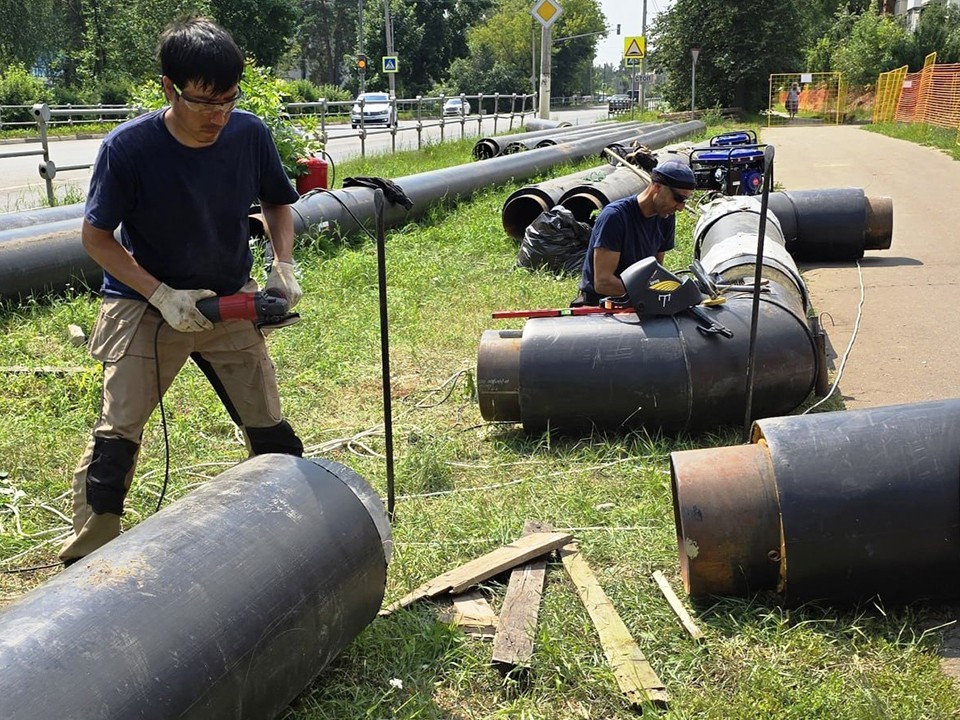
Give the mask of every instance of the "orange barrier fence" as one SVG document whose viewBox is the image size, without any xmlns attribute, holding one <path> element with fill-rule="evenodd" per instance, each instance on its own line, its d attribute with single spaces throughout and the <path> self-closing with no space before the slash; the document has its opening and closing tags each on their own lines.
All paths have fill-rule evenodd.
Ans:
<svg viewBox="0 0 960 720">
<path fill-rule="evenodd" d="M 936 64 L 936 53 L 932 53 L 926 57 L 922 70 L 912 73 L 906 72 L 906 67 L 883 73 L 877 79 L 877 101 L 874 112 L 874 122 L 922 123 L 947 128 L 960 130 L 960 63 L 946 64 Z"/>
</svg>

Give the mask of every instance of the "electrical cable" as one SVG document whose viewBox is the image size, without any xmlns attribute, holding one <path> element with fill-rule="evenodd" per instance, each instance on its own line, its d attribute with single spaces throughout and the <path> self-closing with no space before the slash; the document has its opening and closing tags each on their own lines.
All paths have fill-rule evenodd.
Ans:
<svg viewBox="0 0 960 720">
<path fill-rule="evenodd" d="M 862 315 L 863 306 L 865 301 L 865 290 L 861 266 L 858 259 L 856 263 L 858 269 L 860 288 L 860 297 L 857 309 L 857 315 L 852 333 L 850 339 L 842 357 L 835 379 L 830 389 L 824 397 L 800 414 L 805 415 L 825 402 L 830 398 L 838 386 L 844 370 L 846 362 L 851 351 L 859 331 Z"/>
<path fill-rule="evenodd" d="M 165 456 L 164 465 L 164 478 L 156 507 L 154 512 L 159 512 L 167 490 L 170 476 L 170 453 L 168 429 L 166 420 L 160 376 L 160 370 L 158 346 L 158 339 L 160 330 L 165 323 L 162 319 L 156 329 L 154 340 L 155 367 L 156 373 L 156 381 L 158 396 L 158 402 L 161 418 L 161 425 L 163 432 Z"/>
</svg>

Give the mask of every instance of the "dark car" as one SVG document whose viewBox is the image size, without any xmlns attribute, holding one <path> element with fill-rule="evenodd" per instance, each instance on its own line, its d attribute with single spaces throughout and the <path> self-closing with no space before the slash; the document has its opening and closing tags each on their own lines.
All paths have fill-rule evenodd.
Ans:
<svg viewBox="0 0 960 720">
<path fill-rule="evenodd" d="M 633 102 L 630 96 L 626 94 L 615 94 L 608 99 L 608 110 L 610 113 L 632 109 Z"/>
</svg>

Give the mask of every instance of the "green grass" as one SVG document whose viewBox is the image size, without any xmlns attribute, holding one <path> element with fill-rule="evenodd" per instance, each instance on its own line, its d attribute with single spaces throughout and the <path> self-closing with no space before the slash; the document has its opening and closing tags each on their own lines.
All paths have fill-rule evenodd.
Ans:
<svg viewBox="0 0 960 720">
<path fill-rule="evenodd" d="M 956 129 L 950 129 L 919 123 L 885 123 L 879 124 L 864 125 L 864 129 L 891 137 L 905 140 L 921 145 L 937 148 L 944 151 L 955 160 L 960 160 L 960 145 L 958 145 L 958 134 Z"/>
<path fill-rule="evenodd" d="M 516 269 L 516 245 L 501 230 L 502 201 L 519 183 L 485 190 L 468 203 L 435 208 L 419 221 L 388 232 L 387 259 L 398 495 L 394 559 L 389 570 L 387 602 L 436 575 L 516 538 L 528 517 L 571 531 L 609 597 L 672 695 L 672 709 L 662 716 L 679 720 L 782 719 L 811 720 L 940 719 L 960 716 L 960 698 L 938 669 L 936 649 L 940 608 L 922 606 L 838 611 L 816 606 L 782 610 L 771 596 L 718 600 L 691 608 L 707 640 L 699 647 L 687 639 L 650 576 L 660 568 L 680 592 L 667 457 L 672 450 L 738 442 L 736 428 L 680 439 L 599 433 L 583 437 L 527 436 L 516 427 L 485 424 L 473 393 L 477 344 L 483 329 L 522 325 L 489 318 L 494 309 L 565 306 L 575 293 L 576 280 Z M 635 718 L 613 680 L 589 619 L 559 565 L 553 563 L 541 612 L 533 666 L 526 677 L 504 677 L 489 667 L 490 647 L 436 621 L 433 606 L 423 602 L 372 623 L 291 706 L 285 720 L 416 718 Z M 5 374 L 0 417 L 0 568 L 54 561 L 55 539 L 65 528 L 67 483 L 98 412 L 99 372 L 94 362 L 66 340 L 67 324 L 91 328 L 98 299 L 83 293 L 0 308 L 0 365 L 78 367 L 78 373 Z M 345 243 L 319 236 L 301 244 L 296 254 L 303 271 L 302 323 L 270 335 L 286 414 L 312 448 L 376 428 L 382 421 L 375 249 L 369 238 L 354 238 Z M 166 396 L 173 469 L 167 503 L 244 457 L 244 447 L 201 373 L 188 365 Z M 395 177 L 469 161 L 472 142 L 459 142 L 393 157 L 344 163 L 337 176 L 373 174 Z M 163 434 L 157 416 L 148 425 L 125 520 L 129 527 L 153 512 L 163 475 Z M 374 431 L 353 446 L 324 453 L 352 467 L 385 495 L 384 461 L 382 437 Z M 57 571 L 0 575 L 0 596 L 11 599 Z M 682 216 L 679 245 L 667 262 L 676 269 L 689 260 L 692 219 Z M 498 578 L 483 584 L 496 608 L 503 601 L 504 583 Z M 596 163 L 554 169 L 555 176 Z"/>
</svg>

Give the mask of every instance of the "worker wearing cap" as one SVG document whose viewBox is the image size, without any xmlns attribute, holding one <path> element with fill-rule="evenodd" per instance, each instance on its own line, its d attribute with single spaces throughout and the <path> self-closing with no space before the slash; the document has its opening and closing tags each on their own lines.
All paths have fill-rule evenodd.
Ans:
<svg viewBox="0 0 960 720">
<path fill-rule="evenodd" d="M 578 296 L 570 305 L 575 306 L 595 306 L 600 304 L 602 298 L 621 296 L 627 292 L 620 278 L 621 273 L 636 262 L 651 256 L 662 264 L 667 251 L 673 249 L 675 242 L 676 211 L 682 209 L 696 187 L 695 177 L 688 165 L 676 160 L 667 160 L 651 170 L 651 182 L 640 194 L 612 202 L 603 209 L 594 225 L 584 261 Z"/>
</svg>

